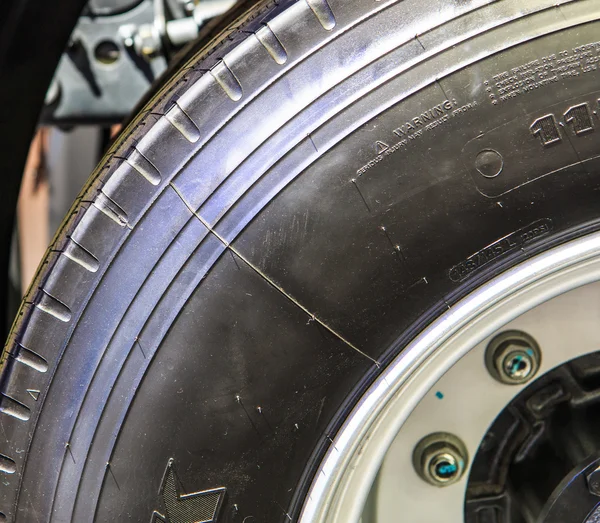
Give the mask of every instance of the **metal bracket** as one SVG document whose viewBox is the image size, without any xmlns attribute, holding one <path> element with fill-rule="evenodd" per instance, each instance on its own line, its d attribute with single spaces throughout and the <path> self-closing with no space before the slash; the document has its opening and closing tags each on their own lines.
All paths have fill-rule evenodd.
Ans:
<svg viewBox="0 0 600 523">
<path fill-rule="evenodd" d="M 157 77 L 164 71 L 173 52 L 197 37 L 200 27 L 209 19 L 222 14 L 235 4 L 235 0 L 202 0 L 197 3 L 183 0 L 171 0 L 165 5 L 162 0 L 121 0 L 92 0 L 79 20 L 60 62 L 51 85 L 47 93 L 41 119 L 44 124 L 65 125 L 92 123 L 116 123 L 122 121 L 132 110 Z M 122 12 L 123 5 L 129 8 Z M 110 15 L 97 15 L 103 12 Z"/>
</svg>

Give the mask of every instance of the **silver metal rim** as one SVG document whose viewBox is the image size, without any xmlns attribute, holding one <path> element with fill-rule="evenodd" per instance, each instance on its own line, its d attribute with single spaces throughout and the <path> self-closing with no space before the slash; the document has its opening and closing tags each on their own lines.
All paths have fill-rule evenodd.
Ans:
<svg viewBox="0 0 600 523">
<path fill-rule="evenodd" d="M 359 521 L 369 493 L 387 453 L 403 425 L 425 395 L 443 374 L 473 348 L 511 321 L 550 299 L 587 284 L 600 280 L 600 233 L 595 233 L 551 249 L 522 263 L 480 287 L 441 316 L 418 336 L 384 371 L 363 396 L 336 436 L 313 481 L 299 521 L 303 523 L 348 523 Z M 520 387 L 514 387 L 515 395 Z"/>
</svg>

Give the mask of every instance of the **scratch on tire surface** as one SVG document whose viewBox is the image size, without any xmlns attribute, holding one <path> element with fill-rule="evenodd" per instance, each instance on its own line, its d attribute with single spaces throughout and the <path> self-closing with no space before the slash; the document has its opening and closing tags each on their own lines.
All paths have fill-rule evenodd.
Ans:
<svg viewBox="0 0 600 523">
<path fill-rule="evenodd" d="M 275 500 L 272 501 L 280 508 L 280 509 L 289 521 L 292 521 L 292 519 L 290 515 L 282 506 L 282 505 Z"/>
<path fill-rule="evenodd" d="M 355 187 L 361 199 L 365 205 L 367 209 L 368 212 L 371 213 L 371 210 L 359 187 L 358 186 L 356 179 L 352 179 L 351 182 Z"/>
<path fill-rule="evenodd" d="M 213 235 L 228 249 L 238 257 L 264 280 L 305 313 L 312 319 L 328 331 L 345 344 L 363 356 L 370 360 L 379 368 L 381 364 L 376 360 L 361 350 L 345 338 L 310 311 L 271 279 L 266 274 L 253 264 L 234 247 L 228 242 L 201 217 L 186 200 L 177 187 L 171 181 L 169 184 L 188 209 L 204 226 L 209 232 Z"/>
</svg>

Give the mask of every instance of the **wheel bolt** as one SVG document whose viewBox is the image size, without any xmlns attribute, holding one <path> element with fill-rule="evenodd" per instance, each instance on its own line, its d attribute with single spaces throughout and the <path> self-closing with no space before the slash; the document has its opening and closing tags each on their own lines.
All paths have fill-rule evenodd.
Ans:
<svg viewBox="0 0 600 523">
<path fill-rule="evenodd" d="M 587 475 L 586 479 L 588 487 L 590 493 L 596 496 L 600 496 L 600 466 L 597 467 Z"/>
<path fill-rule="evenodd" d="M 508 378 L 514 381 L 523 381 L 529 378 L 533 371 L 535 363 L 533 360 L 533 351 L 514 350 L 509 352 L 503 359 L 501 363 L 502 369 Z"/>
<path fill-rule="evenodd" d="M 443 487 L 453 484 L 460 480 L 465 470 L 467 463 L 467 452 L 463 443 L 454 435 L 440 432 L 432 434 L 421 440 L 415 448 L 413 455 L 413 461 L 416 471 L 423 480 L 434 486 Z"/>
<path fill-rule="evenodd" d="M 429 473 L 439 483 L 444 483 L 450 481 L 455 478 L 459 470 L 457 458 L 454 454 L 444 452 L 434 456 L 429 465 L 430 469 Z"/>
<path fill-rule="evenodd" d="M 541 358 L 541 353 L 538 345 L 532 337 L 521 331 L 506 331 L 495 337 L 488 346 L 486 353 L 486 363 L 489 371 L 495 379 L 505 384 L 523 384 L 530 380 L 539 370 Z"/>
</svg>

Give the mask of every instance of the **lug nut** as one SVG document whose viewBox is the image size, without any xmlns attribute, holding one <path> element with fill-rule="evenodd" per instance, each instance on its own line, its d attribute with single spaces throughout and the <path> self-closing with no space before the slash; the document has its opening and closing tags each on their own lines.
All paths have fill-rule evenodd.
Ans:
<svg viewBox="0 0 600 523">
<path fill-rule="evenodd" d="M 586 479 L 588 487 L 590 493 L 596 496 L 600 496 L 600 466 L 597 467 L 588 474 L 587 473 Z"/>
<path fill-rule="evenodd" d="M 506 331 L 493 338 L 486 349 L 486 365 L 491 375 L 501 383 L 518 385 L 525 383 L 535 376 L 539 369 L 541 360 L 541 352 L 537 343 L 532 337 L 522 331 Z"/>
<path fill-rule="evenodd" d="M 439 487 L 444 487 L 455 483 L 460 480 L 467 466 L 467 451 L 463 443 L 455 435 L 441 432 L 429 435 L 420 441 L 415 448 L 413 455 L 413 463 L 416 471 L 423 480 L 432 485 Z"/>
<path fill-rule="evenodd" d="M 507 377 L 514 381 L 523 381 L 528 379 L 532 374 L 534 367 L 534 362 L 532 358 L 532 351 L 515 349 L 508 352 L 502 359 L 500 363 L 502 370 Z"/>
</svg>

